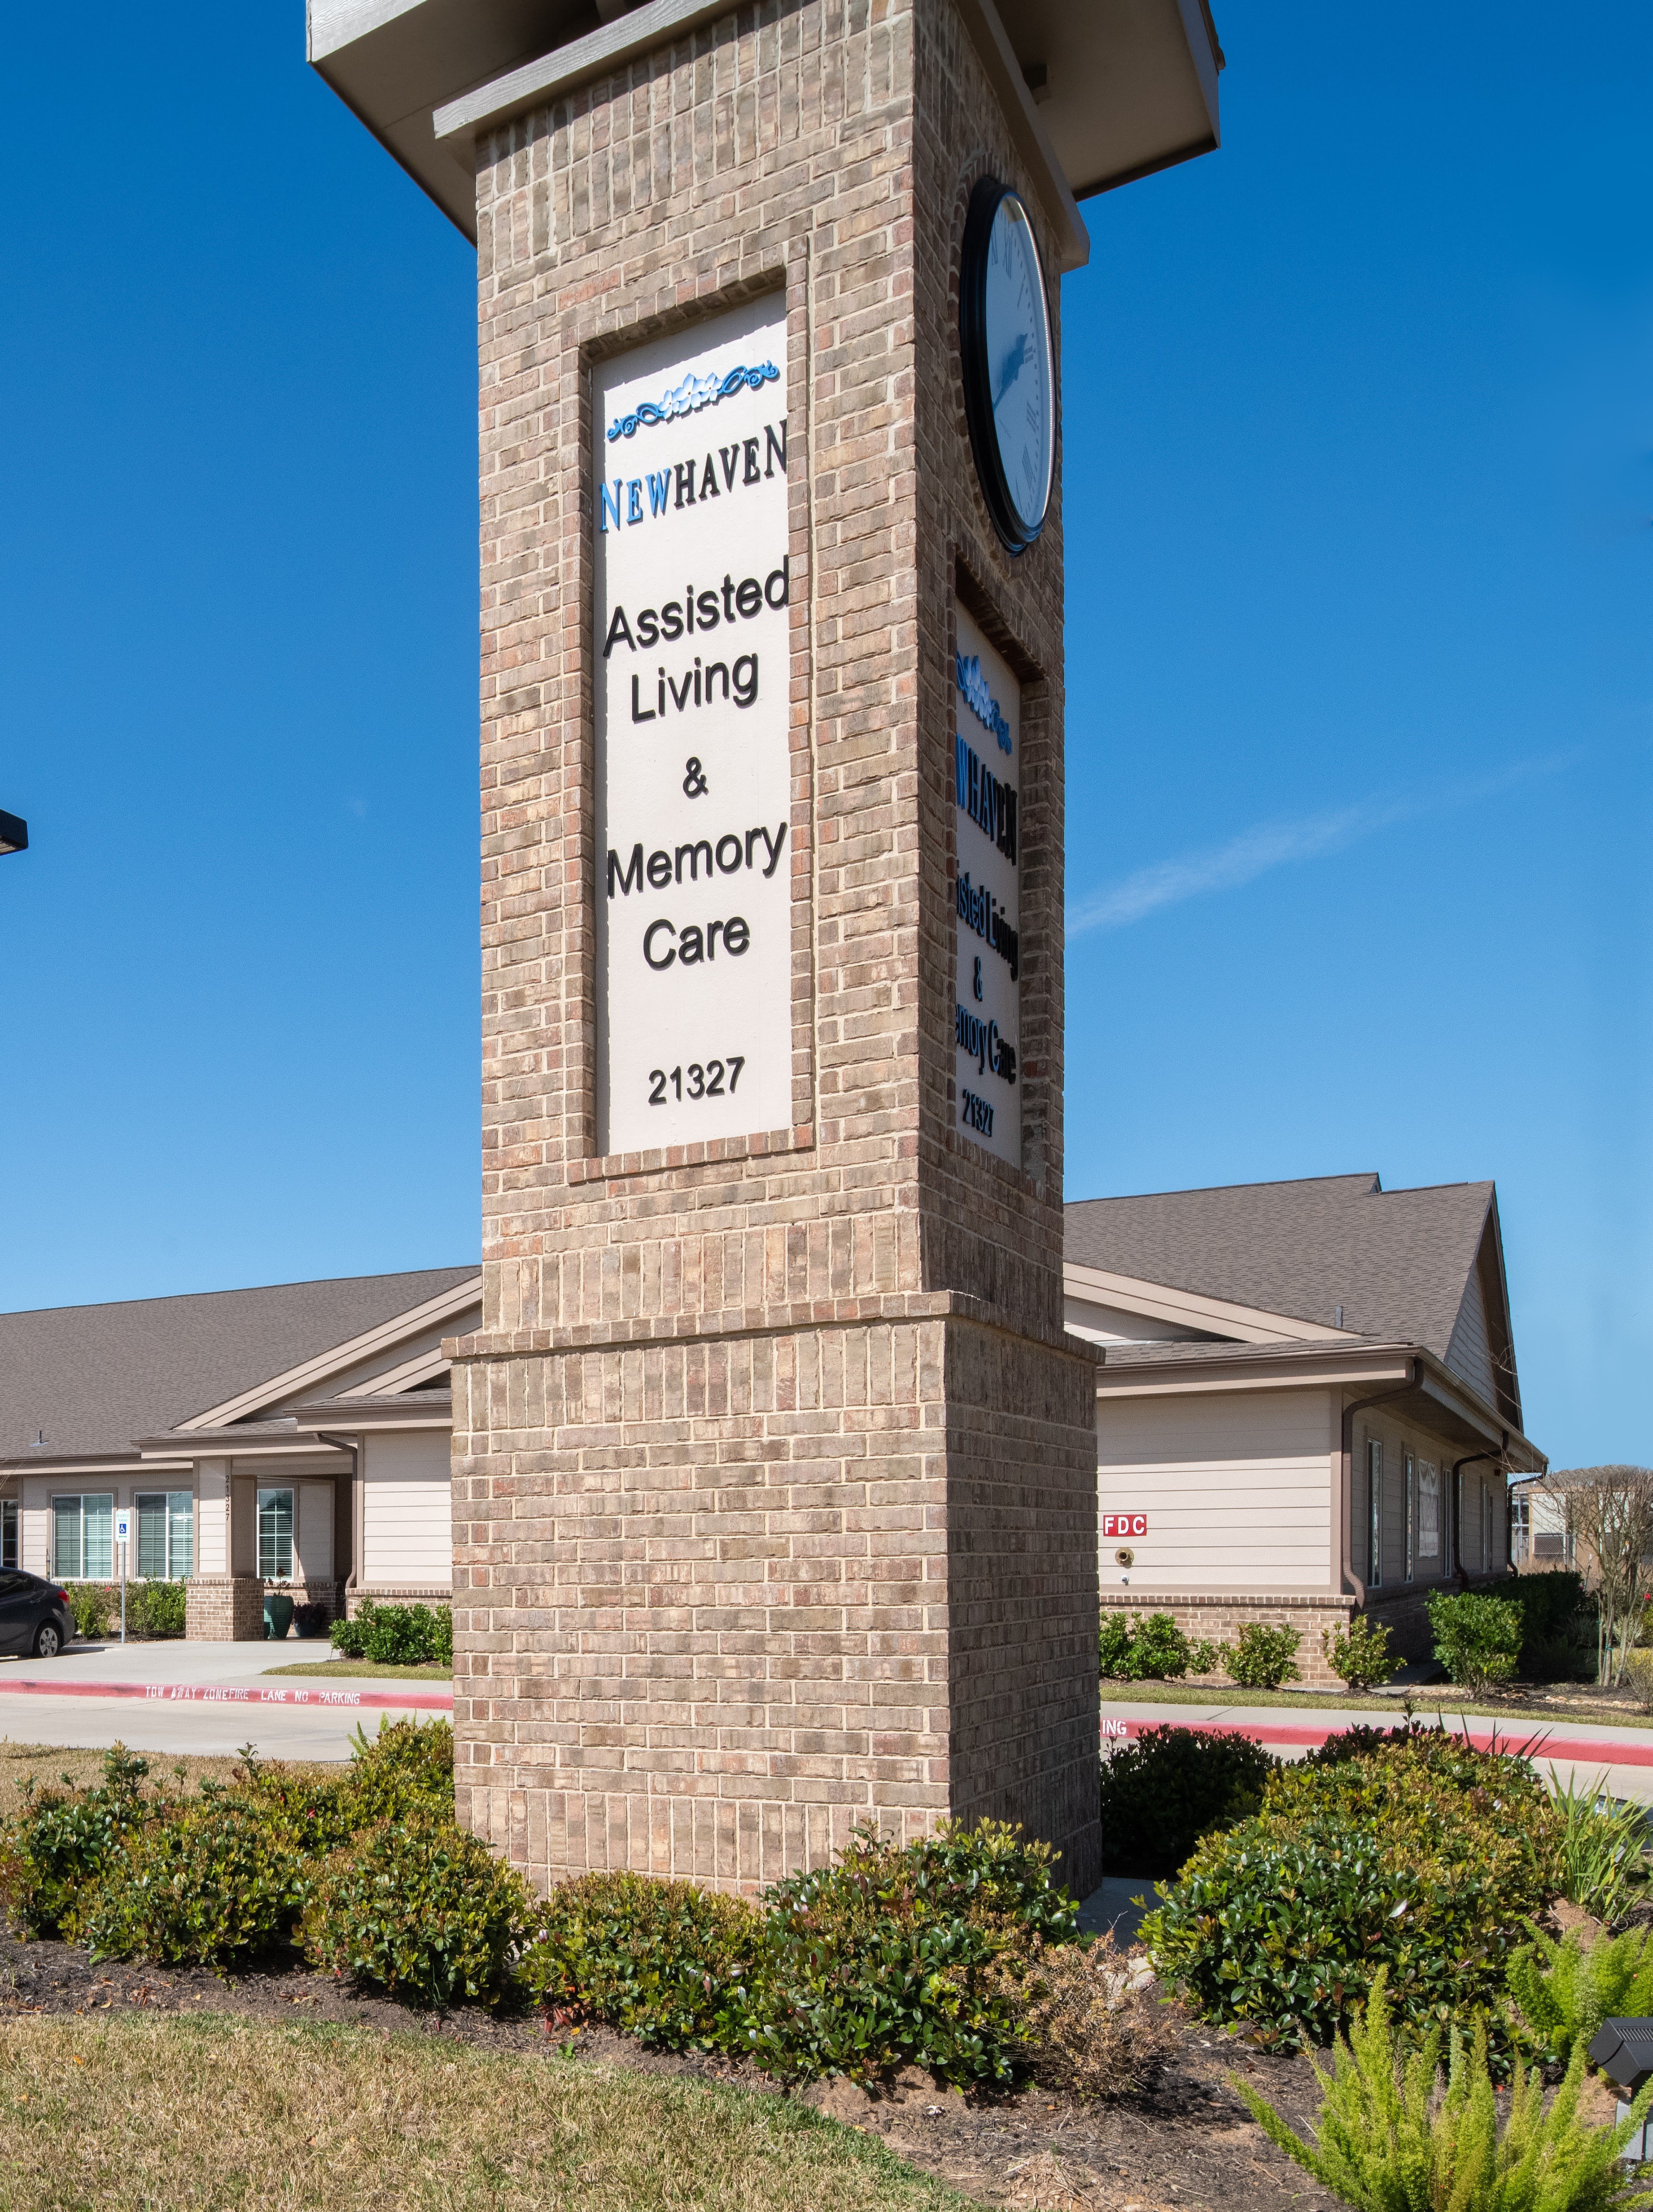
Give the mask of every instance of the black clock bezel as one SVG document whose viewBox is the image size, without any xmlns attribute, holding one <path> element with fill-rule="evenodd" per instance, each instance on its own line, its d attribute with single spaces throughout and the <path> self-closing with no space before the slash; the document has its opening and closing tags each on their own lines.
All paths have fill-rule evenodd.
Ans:
<svg viewBox="0 0 1653 2212">
<path fill-rule="evenodd" d="M 1015 198 L 1027 219 L 1042 291 L 1044 288 L 1043 264 L 1024 203 L 1014 188 L 991 176 L 981 179 L 971 193 L 963 230 L 960 263 L 960 349 L 967 423 L 979 482 L 995 530 L 1012 556 L 1018 556 L 1036 541 L 1047 520 L 1054 483 L 1056 394 L 1048 292 L 1043 300 L 1050 377 L 1049 398 L 1052 410 L 1052 479 L 1038 522 L 1030 527 L 1018 512 L 1001 461 L 993 420 L 990 363 L 987 354 L 986 296 L 988 250 L 994 217 L 1005 198 Z"/>
</svg>

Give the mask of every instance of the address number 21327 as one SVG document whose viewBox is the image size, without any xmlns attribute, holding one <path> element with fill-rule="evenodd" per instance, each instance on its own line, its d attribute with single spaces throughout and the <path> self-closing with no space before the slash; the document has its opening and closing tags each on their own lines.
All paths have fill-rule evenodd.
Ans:
<svg viewBox="0 0 1653 2212">
<path fill-rule="evenodd" d="M 739 1075 L 745 1063 L 744 1055 L 672 1067 L 671 1071 L 651 1070 L 649 1103 L 655 1106 L 686 1098 L 691 1101 L 735 1094 Z"/>
</svg>

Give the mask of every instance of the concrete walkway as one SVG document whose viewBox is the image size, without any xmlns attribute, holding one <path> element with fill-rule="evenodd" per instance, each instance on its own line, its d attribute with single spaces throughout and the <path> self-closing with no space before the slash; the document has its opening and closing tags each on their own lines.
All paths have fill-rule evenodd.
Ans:
<svg viewBox="0 0 1653 2212">
<path fill-rule="evenodd" d="M 119 1740 L 137 1752 L 226 1756 L 251 1740 L 264 1758 L 324 1760 L 347 1759 L 357 1725 L 373 1734 L 382 1717 L 428 1717 L 452 1712 L 452 1690 L 443 1683 L 375 1678 L 268 1679 L 273 1668 L 324 1662 L 333 1656 L 327 1640 L 289 1638 L 278 1642 L 246 1643 L 75 1641 L 58 1659 L 0 1660 L 0 1735 L 21 1741 L 102 1748 Z"/>
<path fill-rule="evenodd" d="M 1565 1784 L 1573 1776 L 1578 1787 L 1591 1783 L 1614 1796 L 1653 1805 L 1653 1726 L 1623 1727 L 1445 1711 L 1444 1725 L 1455 1732 L 1466 1729 L 1476 1747 L 1529 1752 L 1538 1768 Z M 1361 1710 L 1329 1709 L 1316 1704 L 1274 1707 L 1157 1704 L 1150 1700 L 1109 1700 L 1101 1707 L 1103 1748 L 1136 1735 L 1143 1727 L 1165 1725 L 1233 1730 L 1262 1744 L 1278 1758 L 1297 1758 L 1341 1729 L 1356 1725 L 1398 1726 L 1403 1717 L 1391 1701 Z M 1423 1696 L 1417 1700 L 1414 1717 L 1430 1725 L 1437 1717 Z"/>
</svg>

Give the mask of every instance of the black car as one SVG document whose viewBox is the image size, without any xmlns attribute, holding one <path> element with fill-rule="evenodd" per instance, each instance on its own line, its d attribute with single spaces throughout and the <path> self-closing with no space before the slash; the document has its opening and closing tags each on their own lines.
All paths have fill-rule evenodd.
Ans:
<svg viewBox="0 0 1653 2212">
<path fill-rule="evenodd" d="M 72 1639 L 76 1632 L 67 1591 L 52 1582 L 18 1569 L 0 1569 L 0 1655 L 55 1658 Z"/>
</svg>

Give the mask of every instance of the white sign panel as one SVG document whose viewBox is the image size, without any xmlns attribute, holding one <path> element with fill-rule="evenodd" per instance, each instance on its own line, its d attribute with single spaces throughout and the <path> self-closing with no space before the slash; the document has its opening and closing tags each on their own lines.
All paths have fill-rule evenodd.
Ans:
<svg viewBox="0 0 1653 2212">
<path fill-rule="evenodd" d="M 121 1546 L 126 1546 L 130 1540 L 130 1513 L 125 1510 L 119 1510 L 114 1514 L 114 1536 L 116 1543 Z"/>
<path fill-rule="evenodd" d="M 955 1085 L 959 1130 L 996 1156 L 1019 1169 L 1022 1158 L 1019 1053 L 1019 915 L 1018 884 L 1019 686 L 1007 665 L 956 601 L 955 718 L 957 978 Z"/>
<path fill-rule="evenodd" d="M 599 366 L 593 374 L 599 1152 L 629 1152 L 784 1128 L 792 1122 L 790 669 L 785 311 L 770 297 Z"/>
</svg>

